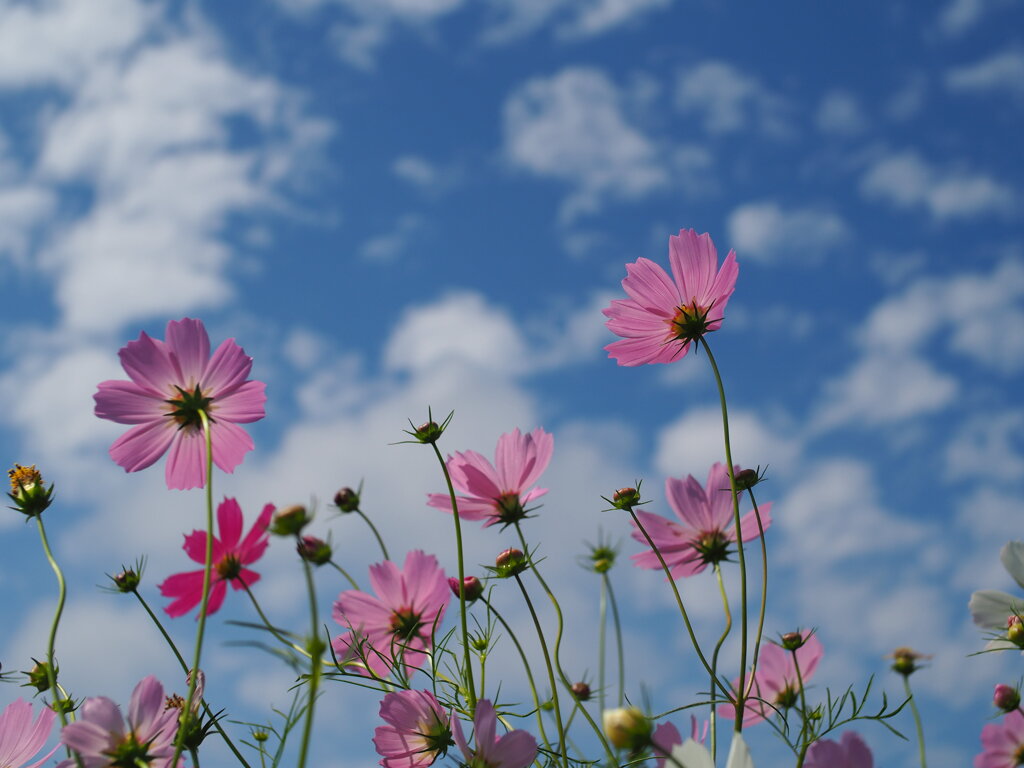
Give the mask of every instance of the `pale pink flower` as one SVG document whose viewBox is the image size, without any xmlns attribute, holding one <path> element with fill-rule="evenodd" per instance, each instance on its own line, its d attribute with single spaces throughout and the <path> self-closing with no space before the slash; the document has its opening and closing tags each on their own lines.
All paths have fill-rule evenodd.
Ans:
<svg viewBox="0 0 1024 768">
<path fill-rule="evenodd" d="M 358 590 L 349 590 L 340 594 L 334 604 L 332 615 L 336 622 L 353 630 L 334 639 L 333 647 L 338 658 L 349 670 L 367 673 L 366 667 L 378 676 L 385 677 L 396 664 L 417 667 L 425 658 L 424 652 L 432 646 L 432 633 L 440 623 L 451 596 L 446 576 L 434 556 L 416 550 L 408 552 L 402 571 L 390 560 L 370 566 L 370 582 L 377 597 Z"/>
<path fill-rule="evenodd" d="M 626 265 L 627 275 L 621 285 L 630 298 L 615 300 L 603 312 L 607 318 L 606 326 L 622 339 L 604 347 L 621 366 L 635 366 L 650 363 L 667 363 L 684 357 L 691 343 L 720 327 L 725 307 L 734 290 L 739 268 L 731 250 L 719 270 L 716 249 L 708 233 L 699 235 L 691 228 L 669 238 L 669 258 L 672 274 L 671 279 L 661 266 L 645 257 Z"/>
<path fill-rule="evenodd" d="M 275 508 L 272 504 L 267 504 L 247 534 L 242 540 L 243 516 L 239 503 L 234 498 L 225 498 L 217 508 L 217 519 L 220 536 L 213 539 L 213 564 L 207 616 L 219 610 L 225 598 L 228 582 L 236 591 L 251 586 L 260 578 L 259 574 L 245 567 L 254 563 L 264 554 L 269 542 L 267 527 Z M 176 617 L 186 614 L 201 604 L 204 569 L 171 575 L 159 585 L 161 595 L 175 599 L 165 609 L 169 616 Z M 205 565 L 207 535 L 205 531 L 193 530 L 191 534 L 186 535 L 183 548 L 192 561 Z"/>
<path fill-rule="evenodd" d="M 254 422 L 264 417 L 265 383 L 247 380 L 253 361 L 233 339 L 224 340 L 211 356 L 209 338 L 201 320 L 187 318 L 167 323 L 166 340 L 153 339 L 145 333 L 119 350 L 120 361 L 130 379 L 101 381 L 94 396 L 96 415 L 122 424 L 135 425 L 111 445 L 109 456 L 129 473 L 147 468 L 169 452 L 165 475 L 168 488 L 186 489 L 205 486 L 206 443 L 198 411 L 205 410 L 210 420 L 214 464 L 230 474 L 254 446 L 252 439 L 238 424 Z"/>
<path fill-rule="evenodd" d="M 382 757 L 380 764 L 386 768 L 424 768 L 433 764 L 438 757 L 444 754 L 451 743 L 451 730 L 449 716 L 431 692 L 423 690 L 403 690 L 388 693 L 381 702 L 379 715 L 389 724 L 375 728 L 374 743 L 377 751 Z"/>
<path fill-rule="evenodd" d="M 165 707 L 164 691 L 160 682 L 153 676 L 146 676 L 133 690 L 126 724 L 118 705 L 106 697 L 89 698 L 82 704 L 77 721 L 64 727 L 61 733 L 61 742 L 79 754 L 86 768 L 111 768 L 115 766 L 148 765 L 152 768 L 169 768 L 173 757 L 179 710 Z M 62 762 L 58 768 L 71 768 L 77 764 L 71 759 Z"/>
<path fill-rule="evenodd" d="M 707 565 L 723 560 L 729 553 L 729 547 L 736 539 L 730 484 L 726 466 L 716 462 L 709 471 L 707 483 L 704 487 L 691 475 L 685 480 L 670 478 L 666 479 L 666 497 L 681 524 L 651 513 L 635 510 L 641 523 L 659 550 L 674 579 L 694 575 L 703 571 Z M 755 512 L 751 510 L 741 517 L 742 539 L 748 541 L 760 537 Z M 661 569 L 661 563 L 653 550 L 647 550 L 632 556 L 634 563 L 640 568 Z M 771 502 L 758 505 L 762 527 L 766 530 L 771 523 Z M 633 521 L 632 537 L 643 545 L 649 546 L 646 538 Z"/>
<path fill-rule="evenodd" d="M 44 745 L 48 739 L 56 716 L 55 712 L 47 707 L 42 707 L 34 723 L 32 719 L 32 704 L 19 698 L 9 704 L 0 715 L 0 765 L 4 768 L 36 768 L 48 760 L 60 745 L 57 745 L 39 760 L 29 763 Z"/>
<path fill-rule="evenodd" d="M 651 737 L 651 747 L 656 760 L 656 768 L 665 768 L 666 762 L 675 748 L 683 744 L 684 740 L 676 726 L 669 722 L 665 722 L 655 728 Z M 691 715 L 691 730 L 689 738 L 699 744 L 704 744 L 709 728 L 709 722 L 704 720 L 701 730 L 696 716 Z M 674 768 L 674 764 L 669 761 L 669 768 Z"/>
<path fill-rule="evenodd" d="M 744 726 L 759 722 L 798 704 L 800 692 L 800 678 L 805 685 L 811 680 L 824 653 L 822 644 L 810 630 L 802 632 L 806 642 L 795 652 L 799 667 L 799 679 L 792 652 L 770 643 L 762 645 L 750 697 L 745 701 Z M 724 704 L 719 707 L 720 714 L 727 719 L 735 718 L 735 707 L 731 704 Z M 738 690 L 739 680 L 734 680 L 732 688 Z"/>
<path fill-rule="evenodd" d="M 828 740 L 820 740 L 811 745 L 807 753 L 803 768 L 873 768 L 874 764 L 872 753 L 863 740 L 857 733 L 848 730 L 842 736 L 839 742 Z"/>
<path fill-rule="evenodd" d="M 486 699 L 480 699 L 477 704 L 474 716 L 474 733 L 475 749 L 470 749 L 458 718 L 453 714 L 452 718 L 454 739 L 465 759 L 465 764 L 476 768 L 524 768 L 535 759 L 538 749 L 536 741 L 530 733 L 524 730 L 512 730 L 499 738 L 496 734 L 497 717 L 492 703 Z"/>
<path fill-rule="evenodd" d="M 981 731 L 982 752 L 974 758 L 974 768 L 1018 768 L 1024 761 L 1024 715 L 1018 709 L 1007 714 L 1000 722 L 986 725 Z"/>
<path fill-rule="evenodd" d="M 476 451 L 457 452 L 448 458 L 447 465 L 454 488 L 462 494 L 456 497 L 460 518 L 468 520 L 486 520 L 485 527 L 500 523 L 507 525 L 517 522 L 525 517 L 530 503 L 546 493 L 548 489 L 531 487 L 547 467 L 553 454 L 553 436 L 540 428 L 523 435 L 517 427 L 512 433 L 505 433 L 498 439 L 494 465 Z M 428 494 L 428 505 L 451 512 L 451 500 L 449 494 Z"/>
</svg>

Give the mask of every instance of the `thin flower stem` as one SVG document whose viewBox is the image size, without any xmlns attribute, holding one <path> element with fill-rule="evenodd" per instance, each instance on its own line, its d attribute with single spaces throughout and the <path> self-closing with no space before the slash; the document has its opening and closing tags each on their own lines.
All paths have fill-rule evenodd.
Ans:
<svg viewBox="0 0 1024 768">
<path fill-rule="evenodd" d="M 606 680 L 605 676 L 606 658 L 607 609 L 607 582 L 603 577 L 600 586 L 599 609 L 599 646 L 598 650 L 599 658 L 598 685 L 601 712 L 607 709 L 606 700 Z"/>
<path fill-rule="evenodd" d="M 198 750 L 194 748 L 189 749 L 192 758 L 193 764 L 193 768 L 200 768 L 199 758 L 198 754 Z"/>
<path fill-rule="evenodd" d="M 564 768 L 569 768 L 566 737 L 560 707 L 554 672 L 549 651 L 544 636 L 542 627 L 527 590 L 519 575 L 515 573 L 514 577 L 523 595 L 533 620 L 538 636 L 545 662 L 552 693 L 552 700 L 558 733 L 561 756 Z"/>
<path fill-rule="evenodd" d="M 327 562 L 333 567 L 352 585 L 353 589 L 358 591 L 359 587 L 356 581 L 349 575 L 347 571 L 332 559 Z"/>
<path fill-rule="evenodd" d="M 801 725 L 800 736 L 801 748 L 799 754 L 796 768 L 802 768 L 808 750 L 813 740 L 811 737 L 812 733 L 809 727 L 809 714 L 807 710 L 806 698 L 803 681 L 796 649 L 791 651 L 798 682 L 801 707 Z"/>
<path fill-rule="evenodd" d="M 311 566 L 304 558 L 302 562 L 304 570 L 309 600 L 311 620 L 311 635 L 307 645 L 309 649 L 311 673 L 309 691 L 309 704 L 306 714 L 306 720 L 300 750 L 298 768 L 305 768 L 314 718 L 314 712 L 320 679 L 322 663 L 322 642 L 319 637 L 319 623 L 315 587 Z"/>
<path fill-rule="evenodd" d="M 921 768 L 927 768 L 925 749 L 925 742 L 922 722 L 915 698 L 911 690 L 909 682 L 909 675 L 903 675 L 905 690 L 910 702 L 912 714 L 914 718 L 919 748 Z"/>
<path fill-rule="evenodd" d="M 610 605 L 612 609 L 613 621 L 616 635 L 617 647 L 618 673 L 618 706 L 622 707 L 624 703 L 625 677 L 624 660 L 624 648 L 620 618 L 614 591 L 610 579 L 606 572 L 601 576 L 607 587 Z"/>
<path fill-rule="evenodd" d="M 659 549 L 640 521 L 634 510 L 630 507 L 629 511 L 638 529 L 644 536 L 648 544 L 658 559 L 667 577 L 692 644 L 700 660 L 708 674 L 714 677 L 714 673 L 711 666 L 702 652 L 675 581 Z M 732 693 L 715 677 L 715 682 L 726 698 L 730 698 Z"/>
<path fill-rule="evenodd" d="M 366 523 L 374 534 L 383 554 L 384 560 L 391 560 L 390 556 L 382 538 L 377 528 L 365 513 L 361 509 L 357 508 L 355 511 Z"/>
<path fill-rule="evenodd" d="M 610 761 L 614 762 L 614 756 L 602 730 L 587 711 L 580 703 L 572 692 L 572 682 L 565 673 L 560 662 L 560 650 L 564 629 L 564 617 L 558 601 L 553 592 L 547 584 L 535 562 L 531 562 L 531 570 L 550 600 L 555 611 L 557 624 L 556 634 L 554 646 L 554 666 L 564 686 L 571 696 L 600 741 Z M 529 551 L 525 537 L 518 522 L 515 525 L 524 552 Z"/>
<path fill-rule="evenodd" d="M 544 726 L 541 704 L 535 683 L 527 657 L 513 630 L 500 614 L 486 598 L 482 597 L 479 599 L 487 606 L 489 610 L 502 625 L 514 644 L 521 658 L 530 688 L 534 703 L 541 737 L 549 751 L 553 751 Z"/>
<path fill-rule="evenodd" d="M 723 632 L 715 646 L 712 656 L 712 673 L 710 694 L 711 698 L 710 707 L 709 726 L 711 737 L 711 755 L 713 763 L 717 757 L 717 736 L 716 732 L 717 726 L 716 699 L 717 701 L 715 682 L 717 678 L 717 667 L 719 653 L 732 628 L 732 617 L 723 577 L 719 563 L 715 562 L 713 566 L 720 592 L 725 616 L 725 625 Z"/>
<path fill-rule="evenodd" d="M 133 593 L 158 629 L 175 656 L 186 676 L 189 671 L 187 664 L 180 652 L 155 613 L 136 589 Z M 206 701 L 202 700 L 201 705 L 206 713 L 211 719 L 217 731 L 221 736 L 225 743 L 244 768 L 251 768 L 222 727 L 220 721 L 214 717 L 213 713 Z"/>
<path fill-rule="evenodd" d="M 189 682 L 189 690 L 175 743 L 175 751 L 170 764 L 170 768 L 177 768 L 179 758 L 184 747 L 183 738 L 187 721 L 191 716 L 193 699 L 198 681 L 198 672 L 200 668 L 201 654 L 205 631 L 210 590 L 213 553 L 213 502 L 212 479 L 213 462 L 212 451 L 212 434 L 208 414 L 201 408 L 198 412 L 201 421 L 205 439 L 206 540 L 202 595 L 196 637 L 193 663 L 190 669 L 194 671 Z"/>
<path fill-rule="evenodd" d="M 243 580 L 240 580 L 246 593 L 249 597 L 259 617 L 267 629 L 278 641 L 287 646 L 308 657 L 311 657 L 308 651 L 281 634 L 279 630 L 269 621 L 249 587 Z"/>
<path fill-rule="evenodd" d="M 742 729 L 745 693 L 745 681 L 748 645 L 747 629 L 748 617 L 748 604 L 746 567 L 737 487 L 735 477 L 735 468 L 732 460 L 727 405 L 723 382 L 717 364 L 706 339 L 702 336 L 700 340 L 706 352 L 714 374 L 719 395 L 721 407 L 727 470 L 730 482 L 730 491 L 732 501 L 738 560 L 740 573 L 741 605 L 741 631 L 740 678 L 737 692 L 735 732 L 740 733 Z"/>
<path fill-rule="evenodd" d="M 448 468 L 435 441 L 431 445 L 440 464 L 446 481 L 452 508 L 456 539 L 459 590 L 458 591 L 462 640 L 463 645 L 467 693 L 470 715 L 474 715 L 477 701 L 473 676 L 473 671 L 470 650 L 467 617 L 467 609 L 464 591 L 465 575 L 463 543 L 461 531 L 461 522 L 455 492 Z"/>
<path fill-rule="evenodd" d="M 763 524 L 752 488 L 748 488 L 748 494 L 751 500 L 755 517 L 758 527 L 762 560 L 762 576 L 761 603 L 759 611 L 758 624 L 755 640 L 751 673 L 747 686 L 745 697 L 749 695 L 753 685 L 753 672 L 757 669 L 766 611 L 768 574 L 767 553 Z"/>
</svg>

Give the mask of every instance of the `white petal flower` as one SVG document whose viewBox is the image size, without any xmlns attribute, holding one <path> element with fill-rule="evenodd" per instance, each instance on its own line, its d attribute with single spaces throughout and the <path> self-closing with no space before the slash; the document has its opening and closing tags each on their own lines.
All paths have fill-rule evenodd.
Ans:
<svg viewBox="0 0 1024 768">
<path fill-rule="evenodd" d="M 673 768 L 680 766 L 687 768 L 716 768 L 709 752 L 704 746 L 690 738 L 674 748 L 671 753 Z M 750 754 L 744 739 L 739 733 L 734 733 L 726 768 L 754 768 Z"/>
</svg>

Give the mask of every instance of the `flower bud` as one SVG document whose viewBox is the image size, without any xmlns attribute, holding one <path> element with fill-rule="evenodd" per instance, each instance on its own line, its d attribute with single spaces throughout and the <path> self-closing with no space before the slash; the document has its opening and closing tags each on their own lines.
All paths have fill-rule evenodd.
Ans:
<svg viewBox="0 0 1024 768">
<path fill-rule="evenodd" d="M 761 479 L 756 470 L 747 468 L 735 473 L 734 477 L 736 488 L 741 491 L 748 490 L 758 484 Z"/>
<path fill-rule="evenodd" d="M 789 632 L 781 636 L 781 646 L 784 650 L 791 651 L 795 651 L 804 645 L 806 641 L 805 633 L 797 632 Z"/>
<path fill-rule="evenodd" d="M 292 505 L 275 511 L 273 515 L 269 529 L 272 534 L 284 537 L 298 535 L 305 526 L 309 524 L 311 519 L 305 507 L 301 505 Z"/>
<path fill-rule="evenodd" d="M 586 682 L 580 681 L 575 683 L 571 686 L 571 690 L 576 699 L 580 701 L 588 701 L 591 696 L 591 688 Z"/>
<path fill-rule="evenodd" d="M 342 513 L 350 513 L 359 510 L 360 498 L 359 494 L 350 487 L 343 487 L 334 495 L 334 504 Z"/>
<path fill-rule="evenodd" d="M 1021 698 L 1019 690 L 1008 685 L 1000 683 L 995 686 L 993 698 L 993 702 L 995 706 L 1005 712 L 1010 712 L 1015 710 L 1021 705 Z"/>
<path fill-rule="evenodd" d="M 905 677 L 907 677 L 921 667 L 917 660 L 930 659 L 930 655 L 922 654 L 908 647 L 901 647 L 894 650 L 890 656 L 893 660 L 892 669 Z"/>
<path fill-rule="evenodd" d="M 629 510 L 633 507 L 639 505 L 641 497 L 638 489 L 631 487 L 624 487 L 615 491 L 612 497 L 612 503 L 616 508 L 624 510 Z"/>
<path fill-rule="evenodd" d="M 26 467 L 16 463 L 8 473 L 11 487 L 11 491 L 8 495 L 15 505 L 12 509 L 15 509 L 30 517 L 35 517 L 41 514 L 52 502 L 53 484 L 47 489 L 40 473 L 34 465 Z"/>
<path fill-rule="evenodd" d="M 266 742 L 269 738 L 269 733 L 265 731 L 261 730 L 254 730 L 251 735 L 254 740 L 259 743 Z"/>
<path fill-rule="evenodd" d="M 33 687 L 40 693 L 46 692 L 50 688 L 49 675 L 49 663 L 32 659 L 35 663 L 31 670 L 23 673 L 28 676 L 28 682 L 21 687 Z M 57 671 L 55 667 L 54 673 L 55 678 Z"/>
<path fill-rule="evenodd" d="M 468 576 L 463 578 L 461 592 L 464 597 L 466 603 L 470 603 L 475 601 L 480 598 L 483 592 L 483 585 L 479 578 L 475 576 Z M 450 577 L 448 581 L 451 591 L 456 597 L 460 597 L 460 585 L 457 577 Z"/>
<path fill-rule="evenodd" d="M 109 578 L 114 582 L 116 590 L 122 593 L 134 593 L 138 587 L 141 579 L 140 573 L 132 569 L 126 569 Z"/>
<path fill-rule="evenodd" d="M 296 548 L 297 552 L 302 559 L 318 566 L 325 564 L 330 561 L 333 553 L 330 544 L 314 536 L 304 536 L 299 539 Z"/>
<path fill-rule="evenodd" d="M 419 442 L 426 444 L 433 444 L 440 438 L 443 433 L 443 427 L 432 420 L 426 422 L 415 428 L 413 435 Z"/>
<path fill-rule="evenodd" d="M 514 548 L 509 548 L 500 553 L 495 560 L 495 572 L 498 577 L 503 578 L 507 578 L 523 572 L 528 566 L 528 559 L 522 551 Z"/>
<path fill-rule="evenodd" d="M 608 572 L 613 566 L 616 560 L 617 552 L 613 547 L 600 545 L 592 548 L 588 558 L 589 562 L 589 566 L 595 573 L 602 574 Z"/>
<path fill-rule="evenodd" d="M 1024 648 L 1024 623 L 1018 615 L 1008 616 L 1007 625 L 1007 639 L 1019 647 Z"/>
<path fill-rule="evenodd" d="M 634 707 L 608 709 L 603 712 L 603 727 L 609 742 L 618 749 L 628 749 L 632 754 L 640 751 L 650 743 L 651 731 L 651 723 L 638 708 Z"/>
</svg>

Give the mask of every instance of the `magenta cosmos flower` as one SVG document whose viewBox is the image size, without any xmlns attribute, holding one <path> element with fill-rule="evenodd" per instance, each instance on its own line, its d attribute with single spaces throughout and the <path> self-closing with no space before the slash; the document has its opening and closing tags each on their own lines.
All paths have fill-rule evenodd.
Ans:
<svg viewBox="0 0 1024 768">
<path fill-rule="evenodd" d="M 64 727 L 61 733 L 62 743 L 79 754 L 86 768 L 111 768 L 115 766 L 148 765 L 152 768 L 169 768 L 173 757 L 179 709 L 165 706 L 163 686 L 154 676 L 146 676 L 135 688 L 132 695 L 126 724 L 119 707 L 111 700 L 105 697 L 89 698 L 82 704 L 77 721 Z M 58 768 L 73 768 L 76 764 L 74 758 L 62 762 Z"/>
<path fill-rule="evenodd" d="M 811 680 L 824 653 L 822 645 L 815 634 L 808 630 L 803 632 L 804 644 L 794 652 L 801 671 L 798 676 L 792 652 L 770 643 L 762 645 L 750 697 L 746 701 L 743 722 L 745 726 L 770 718 L 777 712 L 795 706 L 799 701 L 801 678 L 805 686 Z M 735 718 L 735 707 L 731 704 L 723 704 L 718 708 L 722 717 Z M 738 690 L 739 680 L 734 680 L 732 688 Z"/>
<path fill-rule="evenodd" d="M 857 733 L 848 730 L 842 736 L 839 742 L 828 740 L 820 740 L 811 745 L 807 753 L 804 768 L 873 768 L 874 764 L 872 753 L 863 740 Z"/>
<path fill-rule="evenodd" d="M 333 619 L 353 631 L 335 638 L 332 645 L 339 660 L 348 670 L 385 677 L 399 664 L 416 667 L 423 661 L 425 651 L 432 646 L 432 633 L 440 623 L 451 596 L 446 577 L 435 557 L 418 550 L 408 552 L 402 571 L 390 560 L 370 566 L 370 581 L 377 597 L 358 590 L 349 590 L 340 594 L 333 607 Z"/>
<path fill-rule="evenodd" d="M 738 270 L 734 252 L 730 251 L 719 270 L 716 249 L 708 233 L 699 235 L 691 228 L 669 238 L 669 256 L 672 278 L 654 261 L 644 258 L 626 266 L 627 274 L 621 285 L 630 298 L 615 300 L 603 312 L 607 318 L 606 326 L 622 339 L 604 347 L 620 366 L 635 366 L 650 363 L 668 363 L 684 357 L 691 343 L 720 327 L 726 305 L 735 288 Z"/>
<path fill-rule="evenodd" d="M 29 763 L 37 754 L 49 737 L 56 714 L 46 706 L 41 709 L 34 723 L 32 719 L 32 704 L 19 698 L 9 704 L 0 715 L 0 765 L 4 768 L 36 768 L 48 760 L 60 745 L 56 746 L 39 760 Z"/>
<path fill-rule="evenodd" d="M 185 489 L 205 486 L 205 441 L 199 411 L 205 411 L 210 421 L 214 464 L 230 474 L 254 446 L 251 437 L 237 424 L 254 422 L 264 417 L 265 383 L 247 380 L 253 361 L 233 339 L 224 340 L 211 356 L 209 338 L 201 320 L 188 318 L 167 323 L 166 340 L 153 339 L 142 331 L 138 340 L 127 343 L 118 353 L 130 381 L 112 380 L 101 382 L 94 397 L 96 416 L 134 426 L 112 444 L 109 454 L 116 463 L 130 473 L 149 467 L 168 452 L 165 475 L 168 488 Z"/>
<path fill-rule="evenodd" d="M 480 699 L 477 703 L 474 718 L 474 731 L 475 749 L 470 749 L 458 718 L 453 715 L 452 719 L 454 739 L 465 759 L 465 764 L 474 768 L 524 768 L 535 759 L 538 749 L 536 741 L 531 734 L 523 730 L 512 730 L 499 738 L 496 734 L 497 717 L 492 703 L 486 699 Z"/>
<path fill-rule="evenodd" d="M 485 527 L 497 524 L 509 525 L 523 519 L 528 511 L 527 505 L 548 492 L 543 488 L 530 488 L 548 466 L 553 453 L 553 436 L 539 427 L 528 434 L 522 434 L 517 427 L 512 433 L 505 433 L 498 439 L 494 465 L 476 451 L 457 452 L 448 458 L 447 465 L 454 488 L 463 495 L 456 496 L 460 518 L 470 520 L 486 520 Z M 448 494 L 428 494 L 428 505 L 451 512 L 451 501 Z"/>
<path fill-rule="evenodd" d="M 702 487 L 692 475 L 685 480 L 670 478 L 666 479 L 666 497 L 681 524 L 651 513 L 637 510 L 636 515 L 660 552 L 674 579 L 699 574 L 708 565 L 722 561 L 728 556 L 730 544 L 736 542 L 736 537 L 729 478 L 725 464 L 716 463 L 710 468 L 706 486 Z M 751 510 L 741 517 L 742 539 L 746 542 L 760 537 L 755 512 Z M 661 569 L 661 563 L 652 549 L 631 556 L 638 568 Z M 771 522 L 771 502 L 759 505 L 762 528 L 767 529 Z M 649 545 L 645 536 L 633 521 L 632 537 L 643 545 Z"/>
<path fill-rule="evenodd" d="M 982 730 L 981 735 L 983 750 L 974 760 L 974 768 L 1016 768 L 1024 763 L 1024 715 L 1018 709 L 1009 713 L 998 723 L 987 724 Z"/>
<path fill-rule="evenodd" d="M 423 690 L 403 690 L 387 694 L 380 705 L 380 716 L 389 724 L 376 727 L 373 741 L 377 751 L 382 757 L 380 764 L 386 768 L 425 768 L 433 764 L 439 756 L 444 755 L 452 742 L 449 716 L 431 692 Z"/>
<path fill-rule="evenodd" d="M 243 515 L 238 502 L 232 498 L 225 498 L 217 508 L 217 520 L 220 537 L 213 539 L 213 569 L 207 615 L 214 613 L 220 608 L 225 598 L 228 581 L 236 591 L 250 586 L 260 579 L 260 575 L 244 567 L 254 563 L 264 554 L 269 542 L 267 527 L 275 508 L 272 504 L 267 504 L 248 533 L 242 540 Z M 161 595 L 175 599 L 164 609 L 170 616 L 177 617 L 186 614 L 201 603 L 204 569 L 171 575 L 159 585 Z M 205 565 L 207 535 L 205 531 L 194 530 L 185 537 L 183 549 L 193 561 Z"/>
</svg>

